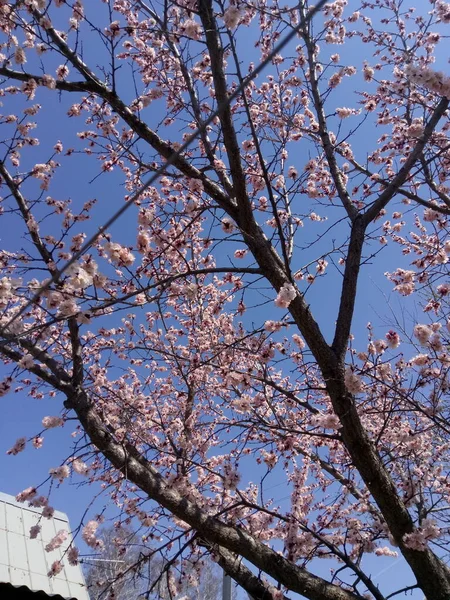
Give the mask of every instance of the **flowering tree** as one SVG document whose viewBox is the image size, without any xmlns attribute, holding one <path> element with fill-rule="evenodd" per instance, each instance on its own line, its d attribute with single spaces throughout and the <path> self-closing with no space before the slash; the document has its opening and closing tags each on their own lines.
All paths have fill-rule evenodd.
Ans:
<svg viewBox="0 0 450 600">
<path fill-rule="evenodd" d="M 168 587 L 174 598 L 185 565 L 199 565 L 205 550 L 254 598 L 280 600 L 292 592 L 312 600 L 388 599 L 405 591 L 420 589 L 428 600 L 450 599 L 450 572 L 446 564 L 449 539 L 449 317 L 447 263 L 450 252 L 449 117 L 450 78 L 433 65 L 450 21 L 450 3 L 432 0 L 417 11 L 405 0 L 377 0 L 360 3 L 335 0 L 308 21 L 308 0 L 288 8 L 274 0 L 164 0 L 90 0 L 0 0 L 2 100 L 2 231 L 21 231 L 3 244 L 0 287 L 0 353 L 9 371 L 1 383 L 1 394 L 21 388 L 33 398 L 59 398 L 61 413 L 43 418 L 44 430 L 78 421 L 69 458 L 63 465 L 51 465 L 50 476 L 59 483 L 70 476 L 101 483 L 127 519 L 139 520 L 143 546 L 158 543 L 172 574 Z M 404 306 L 382 333 L 369 325 L 367 341 L 353 327 L 358 281 L 368 269 L 377 284 L 386 281 Z M 414 581 L 393 591 L 372 578 L 376 556 L 401 556 Z M 97 162 L 104 192 L 96 204 L 85 185 L 63 196 L 64 173 L 76 169 L 81 182 L 87 161 Z M 119 198 L 128 203 L 127 225 L 114 233 L 104 230 L 88 245 L 84 244 Z M 32 487 L 18 496 L 53 513 L 47 496 Z M 85 543 L 96 548 L 98 519 L 91 519 L 82 531 Z M 55 98 L 65 106 L 67 119 L 49 128 Z M 283 481 L 291 501 L 275 502 L 269 488 Z M 272 53 L 278 41 L 294 31 L 295 35 L 283 52 Z M 335 567 L 327 577 L 319 566 L 321 558 L 333 558 Z M 271 57 L 267 71 L 252 80 L 256 63 Z M 165 173 L 144 189 L 142 184 L 165 163 Z M 333 326 L 324 323 L 324 297 L 333 316 Z M 21 452 L 29 441 L 21 437 L 9 453 Z M 41 448 L 44 436 L 38 431 L 31 444 Z M 198 134 L 188 148 L 184 143 L 197 128 Z M 68 560 L 77 561 L 77 549 L 72 547 Z M 392 267 L 384 274 L 386 254 Z"/>
</svg>

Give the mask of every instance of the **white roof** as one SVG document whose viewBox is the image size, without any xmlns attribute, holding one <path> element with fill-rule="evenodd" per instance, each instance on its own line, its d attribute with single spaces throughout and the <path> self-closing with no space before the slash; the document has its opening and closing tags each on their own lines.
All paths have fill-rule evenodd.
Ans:
<svg viewBox="0 0 450 600">
<path fill-rule="evenodd" d="M 49 594 L 58 594 L 66 598 L 75 598 L 79 600 L 89 600 L 84 578 L 80 566 L 69 566 L 67 559 L 62 556 L 72 540 L 68 518 L 63 512 L 55 511 L 53 519 L 40 518 L 41 510 L 16 502 L 14 497 L 0 492 L 0 582 L 8 582 L 18 586 L 24 585 L 34 591 L 42 590 Z M 69 532 L 68 540 L 59 548 L 50 552 L 45 552 L 45 545 L 62 529 Z M 63 570 L 55 577 L 49 579 L 47 575 L 53 562 L 59 559 L 63 559 Z M 39 522 L 41 526 L 41 531 L 36 539 L 30 539 L 29 532 L 31 527 Z"/>
</svg>

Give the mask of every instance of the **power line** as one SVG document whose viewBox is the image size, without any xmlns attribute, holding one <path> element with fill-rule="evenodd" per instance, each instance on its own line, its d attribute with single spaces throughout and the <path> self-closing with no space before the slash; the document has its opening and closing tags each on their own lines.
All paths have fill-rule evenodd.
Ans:
<svg viewBox="0 0 450 600">
<path fill-rule="evenodd" d="M 288 33 L 273 49 L 265 59 L 251 72 L 225 101 L 219 104 L 216 110 L 207 118 L 166 162 L 158 168 L 148 180 L 127 200 L 125 204 L 110 217 L 84 244 L 61 269 L 57 270 L 53 275 L 11 319 L 0 330 L 0 335 L 7 331 L 7 329 L 25 313 L 31 305 L 35 303 L 63 274 L 73 264 L 85 253 L 110 226 L 114 224 L 143 193 L 161 176 L 165 173 L 166 169 L 177 161 L 185 151 L 207 128 L 245 89 L 248 85 L 297 34 L 306 25 L 328 0 L 319 0 L 319 2 L 309 10 L 308 14 L 301 18 L 299 24 Z"/>
</svg>

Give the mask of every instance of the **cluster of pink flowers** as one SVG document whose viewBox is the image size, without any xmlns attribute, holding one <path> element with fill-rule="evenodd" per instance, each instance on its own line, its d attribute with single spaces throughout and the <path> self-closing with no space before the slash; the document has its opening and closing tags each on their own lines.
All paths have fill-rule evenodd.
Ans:
<svg viewBox="0 0 450 600">
<path fill-rule="evenodd" d="M 47 416 L 42 419 L 42 425 L 47 429 L 59 427 L 63 425 L 64 424 L 64 420 L 60 417 L 56 416 Z"/>
<path fill-rule="evenodd" d="M 63 465 L 58 467 L 50 469 L 49 472 L 52 477 L 52 478 L 58 480 L 61 484 L 64 480 L 64 479 L 68 478 L 70 474 L 70 470 L 68 466 L 67 465 Z"/>
<path fill-rule="evenodd" d="M 395 331 L 391 330 L 387 332 L 385 336 L 387 341 L 387 344 L 389 348 L 394 349 L 398 348 L 400 344 L 400 338 L 399 334 Z"/>
<path fill-rule="evenodd" d="M 363 382 L 359 376 L 355 373 L 354 368 L 350 366 L 346 368 L 345 373 L 345 384 L 348 390 L 352 394 L 356 394 L 361 392 L 364 388 Z"/>
<path fill-rule="evenodd" d="M 77 473 L 78 474 L 86 476 L 89 472 L 89 468 L 88 465 L 79 459 L 75 458 L 72 462 L 71 464 L 72 464 L 73 471 Z"/>
<path fill-rule="evenodd" d="M 232 5 L 228 8 L 224 12 L 223 18 L 225 26 L 229 29 L 234 29 L 238 24 L 241 16 L 241 12 L 237 6 Z"/>
<path fill-rule="evenodd" d="M 36 524 L 36 525 L 31 526 L 29 534 L 31 540 L 32 539 L 36 539 L 38 535 L 41 530 L 41 526 Z"/>
<path fill-rule="evenodd" d="M 36 496 L 37 492 L 36 488 L 32 487 L 29 487 L 24 490 L 18 494 L 16 496 L 16 501 L 19 502 L 25 502 L 29 500 L 30 500 Z"/>
<path fill-rule="evenodd" d="M 434 520 L 428 519 L 424 519 L 422 522 L 420 527 L 410 534 L 405 534 L 403 537 L 403 541 L 406 547 L 420 551 L 426 550 L 428 541 L 438 538 L 440 534 L 440 529 L 436 524 Z"/>
<path fill-rule="evenodd" d="M 24 450 L 26 445 L 26 441 L 27 441 L 25 437 L 20 437 L 22 438 L 17 439 L 14 445 L 7 452 L 8 455 L 16 455 Z"/>
<path fill-rule="evenodd" d="M 433 333 L 433 331 L 431 327 L 427 325 L 423 324 L 417 324 L 414 328 L 414 335 L 417 339 L 421 345 L 425 345 L 429 340 Z"/>
<path fill-rule="evenodd" d="M 57 533 L 50 541 L 45 547 L 46 552 L 50 552 L 58 548 L 67 540 L 68 536 L 68 532 L 65 530 L 59 530 Z"/>
<path fill-rule="evenodd" d="M 75 566 L 78 564 L 79 558 L 79 551 L 77 547 L 73 546 L 71 546 L 67 553 L 67 557 L 68 561 L 71 566 Z"/>
<path fill-rule="evenodd" d="M 450 23 L 450 3 L 445 2 L 442 0 L 438 0 L 435 5 L 435 9 L 437 17 L 442 21 L 442 22 L 447 24 Z"/>
<path fill-rule="evenodd" d="M 311 422 L 313 425 L 327 429 L 331 429 L 336 430 L 340 428 L 340 422 L 338 417 L 334 414 L 317 414 L 312 417 Z"/>
<path fill-rule="evenodd" d="M 435 71 L 428 67 L 418 66 L 408 64 L 404 71 L 406 76 L 410 82 L 424 87 L 442 96 L 450 97 L 450 78 L 439 71 Z"/>
<path fill-rule="evenodd" d="M 57 575 L 62 571 L 63 567 L 63 565 L 61 561 L 56 561 L 51 565 L 51 569 L 48 573 L 48 577 L 53 577 Z"/>
<path fill-rule="evenodd" d="M 97 539 L 96 534 L 99 524 L 96 520 L 90 520 L 83 529 L 82 536 L 83 539 L 87 545 L 93 548 L 98 548 L 102 546 L 101 540 Z"/>
<path fill-rule="evenodd" d="M 6 395 L 9 391 L 11 387 L 12 382 L 12 378 L 11 377 L 7 377 L 2 381 L 0 381 L 0 397 Z"/>
<path fill-rule="evenodd" d="M 124 247 L 118 243 L 108 242 L 106 243 L 105 248 L 109 256 L 112 263 L 118 266 L 131 266 L 135 260 L 134 256 L 131 252 L 129 248 Z"/>
<path fill-rule="evenodd" d="M 294 300 L 297 294 L 295 287 L 289 283 L 285 283 L 280 289 L 277 296 L 275 300 L 275 305 L 280 308 L 288 308 L 293 300 Z"/>
<path fill-rule="evenodd" d="M 194 40 L 198 40 L 201 38 L 202 30 L 200 24 L 193 19 L 188 19 L 183 22 L 180 29 L 187 37 Z"/>
<path fill-rule="evenodd" d="M 281 321 L 277 321 L 267 320 L 264 325 L 264 329 L 269 332 L 273 332 L 280 331 L 283 326 L 283 324 Z"/>
</svg>

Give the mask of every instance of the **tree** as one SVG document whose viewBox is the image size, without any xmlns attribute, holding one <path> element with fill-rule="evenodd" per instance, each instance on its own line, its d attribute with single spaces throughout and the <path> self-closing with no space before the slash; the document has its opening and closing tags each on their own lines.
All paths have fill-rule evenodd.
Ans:
<svg viewBox="0 0 450 600">
<path fill-rule="evenodd" d="M 147 598 L 153 600 L 170 600 L 169 565 L 154 552 L 149 553 L 147 548 L 143 547 L 139 539 L 129 527 L 119 525 L 100 528 L 97 539 L 100 543 L 99 553 L 83 558 L 87 586 L 92 600 L 101 600 L 107 598 L 119 598 L 123 600 L 135 600 L 139 598 Z M 190 600 L 217 600 L 221 597 L 222 577 L 219 568 L 210 561 L 202 561 L 197 565 L 193 565 L 190 571 L 179 572 L 179 594 Z"/>
<path fill-rule="evenodd" d="M 293 6 L 259 0 L 103 1 L 27 0 L 8 3 L 0 1 L 4 116 L 1 170 L 3 197 L 2 232 L 14 231 L 1 254 L 1 355 L 8 370 L 0 390 L 23 388 L 32 398 L 60 398 L 61 415 L 43 417 L 44 430 L 78 421 L 80 434 L 66 463 L 49 471 L 58 482 L 71 475 L 102 483 L 124 515 L 141 523 L 140 533 L 150 545 L 157 541 L 171 572 L 209 552 L 226 572 L 254 598 L 278 600 L 294 592 L 311 600 L 388 599 L 402 591 L 419 590 L 430 600 L 450 598 L 448 559 L 449 453 L 448 216 L 450 212 L 448 113 L 450 78 L 434 65 L 446 43 L 450 4 L 433 0 L 418 9 L 406 0 L 363 1 L 360 9 L 343 0 L 313 8 L 304 0 Z M 400 556 L 413 580 L 392 585 L 374 579 L 376 556 Z M 390 311 L 358 304 L 369 274 L 375 284 L 396 296 Z M 90 194 L 91 166 L 97 164 L 102 187 L 97 204 Z M 96 517 L 83 528 L 84 541 L 96 547 Z M 100 227 L 108 215 L 120 209 L 122 228 Z M 45 505 L 49 500 L 30 488 L 18 498 Z M 271 489 L 282 481 L 290 500 L 277 502 Z M 367 340 L 358 323 L 362 309 L 370 322 Z M 322 558 L 334 559 L 331 575 L 320 566 Z M 22 452 L 28 440 L 20 437 L 10 453 Z M 63 184 L 76 172 L 76 186 L 68 192 Z M 180 591 L 174 574 L 169 587 L 173 598 Z M 267 69 L 254 78 L 258 62 L 267 59 Z M 291 42 L 273 52 L 287 35 Z M 42 434 L 32 440 L 39 448 Z"/>
<path fill-rule="evenodd" d="M 135 570 L 139 570 L 140 554 L 138 547 L 138 540 L 130 529 L 121 527 L 117 528 L 113 527 L 102 527 L 99 531 L 98 538 L 100 552 L 94 555 L 83 558 L 86 582 L 92 600 L 99 600 L 112 594 L 116 597 L 125 600 L 136 600 L 144 590 Z"/>
</svg>

